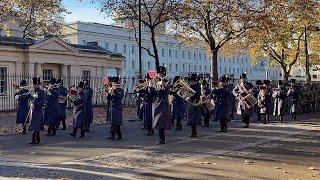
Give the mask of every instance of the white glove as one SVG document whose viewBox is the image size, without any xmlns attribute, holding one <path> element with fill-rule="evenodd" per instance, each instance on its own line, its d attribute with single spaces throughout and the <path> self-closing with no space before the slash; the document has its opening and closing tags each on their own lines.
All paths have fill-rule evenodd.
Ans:
<svg viewBox="0 0 320 180">
<path fill-rule="evenodd" d="M 33 98 L 38 98 L 38 94 L 33 94 L 33 96 L 32 94 Z"/>
<path fill-rule="evenodd" d="M 15 98 L 17 100 L 18 100 L 20 96 L 19 95 L 15 95 L 14 99 Z"/>
</svg>

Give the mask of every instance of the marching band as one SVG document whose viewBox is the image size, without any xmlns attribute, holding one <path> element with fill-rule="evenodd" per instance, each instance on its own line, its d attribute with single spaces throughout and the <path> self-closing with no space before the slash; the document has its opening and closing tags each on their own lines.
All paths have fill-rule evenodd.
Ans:
<svg viewBox="0 0 320 180">
<path fill-rule="evenodd" d="M 203 124 L 204 127 L 209 127 L 210 123 L 210 119 L 220 122 L 220 132 L 226 133 L 228 128 L 228 123 L 234 118 L 232 114 L 236 111 L 241 118 L 245 128 L 249 127 L 251 116 L 256 112 L 258 121 L 262 120 L 263 124 L 270 124 L 270 115 L 277 116 L 280 123 L 283 123 L 283 117 L 286 111 L 286 104 L 289 104 L 290 114 L 294 122 L 297 118 L 298 106 L 300 101 L 303 97 L 300 88 L 293 78 L 287 86 L 280 79 L 274 87 L 269 80 L 256 80 L 256 86 L 247 81 L 247 74 L 241 74 L 239 84 L 234 85 L 230 76 L 223 76 L 217 81 L 212 81 L 207 77 L 202 77 L 195 73 L 191 74 L 188 78 L 176 76 L 171 83 L 167 78 L 165 66 L 161 66 L 155 76 L 147 73 L 145 79 L 141 79 L 139 84 L 133 89 L 137 96 L 137 101 L 138 109 L 137 114 L 142 121 L 147 135 L 153 136 L 157 128 L 159 132 L 159 139 L 158 144 L 166 144 L 166 138 L 165 132 L 175 125 L 175 130 L 181 131 L 183 127 L 182 119 L 187 121 L 187 126 L 191 127 L 191 138 L 198 138 L 198 126 Z M 30 144 L 40 144 L 40 131 L 44 129 L 45 124 L 47 127 L 47 136 L 55 136 L 58 128 L 62 125 L 61 130 L 66 130 L 66 110 L 69 99 L 73 106 L 73 131 L 69 133 L 73 137 L 77 137 L 78 130 L 80 130 L 80 137 L 85 137 L 86 132 L 90 132 L 90 126 L 93 122 L 93 106 L 92 102 L 94 91 L 90 86 L 90 80 L 80 81 L 77 87 L 72 87 L 68 90 L 63 85 L 63 80 L 59 79 L 51 78 L 47 87 L 41 88 L 41 81 L 39 77 L 34 77 L 32 86 L 28 86 L 27 81 L 22 79 L 19 86 L 15 86 L 16 91 L 14 96 L 18 103 L 16 123 L 22 125 L 22 130 L 21 134 L 26 134 L 27 130 L 27 124 L 30 123 L 29 128 L 32 132 L 32 140 Z M 104 83 L 103 93 L 106 97 L 107 105 L 107 119 L 110 125 L 110 135 L 107 139 L 116 140 L 122 140 L 121 126 L 123 125 L 123 106 L 122 101 L 125 95 L 125 93 L 119 77 L 108 77 Z M 302 109 L 307 112 L 315 111 L 319 106 L 319 99 L 316 97 L 312 98 L 304 94 L 312 102 L 311 105 L 303 104 Z M 316 90 L 316 86 L 309 89 Z"/>
</svg>

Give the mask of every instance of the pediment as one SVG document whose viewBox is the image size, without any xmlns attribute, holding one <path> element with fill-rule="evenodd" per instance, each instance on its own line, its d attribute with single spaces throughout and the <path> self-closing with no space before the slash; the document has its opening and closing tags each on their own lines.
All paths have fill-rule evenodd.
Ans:
<svg viewBox="0 0 320 180">
<path fill-rule="evenodd" d="M 56 37 L 52 37 L 52 38 L 42 40 L 42 41 L 37 42 L 33 45 L 29 47 L 30 49 L 43 50 L 59 52 L 75 52 L 74 48 L 70 46 L 62 40 Z"/>
</svg>

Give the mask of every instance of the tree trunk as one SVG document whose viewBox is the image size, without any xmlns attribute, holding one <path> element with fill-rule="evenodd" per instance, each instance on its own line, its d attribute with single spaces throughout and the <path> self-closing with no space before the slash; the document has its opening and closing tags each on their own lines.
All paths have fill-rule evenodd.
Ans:
<svg viewBox="0 0 320 180">
<path fill-rule="evenodd" d="M 153 48 L 155 59 L 155 64 L 157 72 L 159 71 L 160 64 L 158 51 L 156 42 L 155 37 L 155 30 L 154 28 L 150 28 L 151 32 L 151 40 Z"/>
<path fill-rule="evenodd" d="M 218 52 L 215 48 L 211 48 L 211 54 L 212 52 L 211 57 L 212 55 L 211 60 L 211 78 L 216 81 L 218 80 L 218 66 L 217 62 L 218 56 Z"/>
<path fill-rule="evenodd" d="M 305 44 L 304 42 L 305 48 L 305 59 L 306 57 L 305 61 L 306 75 L 306 83 L 310 83 L 311 81 L 310 67 L 309 63 L 309 59 L 308 44 L 307 29 L 307 27 L 305 27 Z"/>
</svg>

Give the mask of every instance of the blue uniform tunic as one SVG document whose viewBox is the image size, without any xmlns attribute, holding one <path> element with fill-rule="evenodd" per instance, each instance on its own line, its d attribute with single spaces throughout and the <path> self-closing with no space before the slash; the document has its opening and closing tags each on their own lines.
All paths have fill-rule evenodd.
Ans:
<svg viewBox="0 0 320 180">
<path fill-rule="evenodd" d="M 59 119 L 62 118 L 66 118 L 66 110 L 67 102 L 63 103 L 58 103 L 58 109 Z M 68 90 L 64 87 L 60 87 L 58 88 L 59 92 L 59 95 L 62 96 L 67 97 L 68 93 Z"/>
<path fill-rule="evenodd" d="M 31 96 L 32 106 L 34 106 L 30 108 L 32 108 L 30 117 L 31 117 L 30 129 L 34 131 L 39 131 L 44 129 L 43 124 L 44 126 L 43 113 L 43 108 L 45 104 L 46 99 L 45 92 L 39 88 L 36 88 L 35 91 L 35 95 Z"/>
<path fill-rule="evenodd" d="M 122 104 L 122 100 L 124 96 L 124 90 L 121 88 L 117 88 L 113 90 L 113 94 L 110 94 L 108 95 L 110 99 L 110 105 L 109 109 L 110 113 L 110 119 L 111 125 L 115 125 L 118 126 L 118 125 L 122 126 L 123 124 L 123 113 L 122 115 L 123 109 Z"/>
<path fill-rule="evenodd" d="M 295 85 L 294 87 L 293 85 L 292 89 L 289 89 L 287 93 L 287 95 L 290 99 L 290 113 L 295 113 L 297 112 L 297 108 L 299 101 L 300 91 L 299 87 Z"/>
<path fill-rule="evenodd" d="M 29 112 L 29 100 L 31 96 L 30 93 L 30 91 L 25 89 L 23 89 L 16 93 L 15 92 L 15 96 L 18 96 L 17 102 L 18 100 L 17 114 L 16 123 L 19 124 L 24 124 L 26 120 L 27 122 L 25 123 L 29 123 L 29 118 L 27 117 Z"/>
<path fill-rule="evenodd" d="M 86 94 L 85 112 L 86 116 L 86 122 L 92 124 L 93 122 L 93 106 L 92 104 L 93 92 L 92 88 L 88 87 L 90 88 L 87 88 L 85 92 Z"/>
<path fill-rule="evenodd" d="M 84 129 L 85 125 L 86 116 L 85 115 L 85 108 L 86 96 L 85 92 L 79 92 L 79 97 L 74 103 L 73 101 L 74 106 L 73 113 L 73 128 L 77 128 Z"/>
<path fill-rule="evenodd" d="M 226 84 L 223 88 L 217 89 L 216 90 L 216 101 L 215 105 L 216 109 L 216 116 L 217 120 L 221 120 L 222 119 L 226 120 L 228 119 L 230 114 L 229 113 L 229 99 L 228 94 L 230 93 L 227 85 Z"/>
<path fill-rule="evenodd" d="M 170 130 L 171 128 L 171 124 L 170 113 L 168 97 L 169 93 L 169 87 L 165 85 L 159 85 L 157 84 L 155 88 L 156 92 L 152 110 L 153 112 L 153 128 L 160 129 Z"/>
<path fill-rule="evenodd" d="M 57 126 L 59 125 L 58 114 L 58 100 L 59 92 L 58 88 L 52 88 L 54 89 L 50 89 L 48 93 L 46 95 L 46 100 L 45 117 L 45 125 L 52 126 Z"/>
<path fill-rule="evenodd" d="M 201 110 L 201 106 L 196 106 L 189 104 L 188 105 L 188 120 L 187 125 L 189 126 L 193 126 L 200 125 L 202 124 L 201 119 L 201 115 L 202 111 Z M 190 98 L 190 101 L 194 103 L 198 103 L 200 99 L 201 93 L 201 88 L 199 84 L 190 85 L 190 87 L 195 91 L 195 95 Z"/>
<path fill-rule="evenodd" d="M 186 107 L 185 102 L 181 97 L 176 94 L 173 94 L 174 97 L 173 102 L 173 107 L 174 117 L 177 119 L 183 119 L 185 117 Z"/>
<path fill-rule="evenodd" d="M 147 89 L 142 92 L 144 96 L 143 100 L 144 104 L 143 110 L 144 109 L 143 113 L 143 117 L 147 127 L 152 127 L 152 104 L 156 93 L 154 88 L 152 87 L 148 87 Z"/>
</svg>

